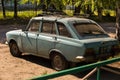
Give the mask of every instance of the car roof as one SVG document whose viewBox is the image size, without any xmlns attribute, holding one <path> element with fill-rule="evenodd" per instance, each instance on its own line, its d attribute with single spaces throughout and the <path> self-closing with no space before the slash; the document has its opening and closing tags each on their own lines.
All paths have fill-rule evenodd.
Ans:
<svg viewBox="0 0 120 80">
<path fill-rule="evenodd" d="M 31 19 L 38 20 L 43 20 L 52 21 L 65 22 L 76 22 L 76 21 L 89 23 L 94 21 L 92 21 L 92 20 L 84 18 L 72 17 L 63 17 L 49 16 L 44 16 L 42 17 L 34 17 Z"/>
</svg>

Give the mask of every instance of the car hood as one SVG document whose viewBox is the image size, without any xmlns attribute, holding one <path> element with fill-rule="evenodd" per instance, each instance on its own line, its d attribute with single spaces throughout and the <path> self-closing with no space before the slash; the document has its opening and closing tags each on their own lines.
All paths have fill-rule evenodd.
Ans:
<svg viewBox="0 0 120 80">
<path fill-rule="evenodd" d="M 108 37 L 106 38 L 101 38 L 87 39 L 81 40 L 82 44 L 83 42 L 84 44 L 87 48 L 96 47 L 104 46 L 117 45 L 118 43 L 118 41 L 117 40 L 113 38 Z"/>
<path fill-rule="evenodd" d="M 22 30 L 20 28 L 19 30 L 15 30 L 9 31 L 5 34 L 16 34 L 20 32 L 22 32 Z"/>
<path fill-rule="evenodd" d="M 21 32 L 22 30 L 20 28 L 19 30 L 15 30 L 9 31 L 7 32 Z"/>
</svg>

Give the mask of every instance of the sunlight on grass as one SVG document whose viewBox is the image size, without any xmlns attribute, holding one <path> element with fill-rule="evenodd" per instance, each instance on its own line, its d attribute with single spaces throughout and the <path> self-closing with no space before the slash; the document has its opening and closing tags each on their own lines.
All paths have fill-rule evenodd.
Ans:
<svg viewBox="0 0 120 80">
<path fill-rule="evenodd" d="M 41 10 L 36 12 L 37 11 L 31 11 L 33 10 L 29 11 L 19 11 L 18 13 L 18 17 L 25 18 L 27 17 L 28 18 L 35 16 L 42 13 L 42 11 Z M 14 12 L 12 11 L 6 11 L 6 17 L 9 18 L 13 18 L 14 16 Z M 3 15 L 1 11 L 0 14 L 0 19 L 3 19 Z"/>
<path fill-rule="evenodd" d="M 109 13 L 111 17 L 112 15 L 113 17 L 117 15 L 116 14 L 114 10 L 109 10 L 105 9 L 106 10 L 103 10 L 102 14 L 103 16 L 107 16 Z M 97 10 L 96 12 L 95 10 L 94 13 L 97 17 L 98 13 Z"/>
<path fill-rule="evenodd" d="M 3 19 L 3 13 L 4 12 L 0 11 L 0 19 Z"/>
<path fill-rule="evenodd" d="M 21 17 L 32 17 L 42 13 L 42 11 L 36 11 L 38 12 L 34 11 L 20 11 L 19 13 L 18 11 L 18 16 Z"/>
<path fill-rule="evenodd" d="M 6 17 L 12 18 L 14 16 L 14 12 L 12 11 L 6 11 Z"/>
<path fill-rule="evenodd" d="M 116 14 L 114 10 L 109 10 L 105 9 L 104 11 L 103 9 L 103 15 L 106 16 L 109 14 L 111 16 L 116 16 Z"/>
<path fill-rule="evenodd" d="M 65 13 L 69 16 L 73 16 L 74 12 L 73 10 L 64 10 Z"/>
</svg>

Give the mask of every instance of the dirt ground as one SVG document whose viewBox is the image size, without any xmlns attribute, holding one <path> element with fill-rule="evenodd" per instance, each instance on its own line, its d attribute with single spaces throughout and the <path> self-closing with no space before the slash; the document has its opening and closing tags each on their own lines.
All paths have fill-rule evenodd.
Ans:
<svg viewBox="0 0 120 80">
<path fill-rule="evenodd" d="M 24 27 L 19 27 L 15 25 L 10 25 L 8 26 L 4 25 L 0 25 L 0 80 L 24 80 L 29 79 L 36 76 L 40 76 L 46 74 L 50 74 L 56 72 L 56 71 L 51 68 L 50 62 L 49 60 L 38 57 L 33 56 L 29 55 L 25 55 L 20 58 L 18 58 L 11 56 L 9 50 L 8 46 L 4 44 L 6 40 L 5 37 L 5 33 L 10 30 L 19 29 L 23 28 Z M 60 77 L 53 79 L 51 80 L 77 80 L 84 76 L 87 72 L 90 72 L 88 71 L 84 71 L 86 72 L 82 72 L 75 74 L 71 74 L 66 76 Z M 120 75 L 111 73 L 111 72 L 106 71 L 102 70 L 101 73 L 102 73 L 101 76 L 101 80 L 120 80 Z M 113 27 L 108 27 L 106 28 L 106 24 L 101 24 L 103 25 L 105 30 L 107 30 L 110 34 L 111 32 L 112 37 L 114 37 L 113 33 L 115 32 L 115 28 Z M 120 73 L 120 62 L 118 62 L 116 63 L 110 64 L 110 66 Z M 96 72 L 95 74 L 91 76 L 88 80 L 96 80 Z M 109 25 L 111 26 L 115 24 L 108 24 L 107 26 Z M 112 31 L 108 31 L 110 30 L 112 29 Z"/>
</svg>

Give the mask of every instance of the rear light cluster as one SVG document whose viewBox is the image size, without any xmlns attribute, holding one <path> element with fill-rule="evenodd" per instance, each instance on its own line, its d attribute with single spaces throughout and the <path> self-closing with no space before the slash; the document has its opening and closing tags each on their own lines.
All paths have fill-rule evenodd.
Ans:
<svg viewBox="0 0 120 80">
<path fill-rule="evenodd" d="M 90 56 L 95 56 L 94 52 L 95 54 L 95 52 L 93 48 L 89 48 L 87 49 L 86 49 L 84 57 L 85 55 L 85 57 Z"/>
<path fill-rule="evenodd" d="M 111 50 L 113 53 L 117 53 L 120 52 L 120 50 L 118 49 L 120 49 L 118 45 L 113 45 L 115 46 L 112 46 Z"/>
</svg>

